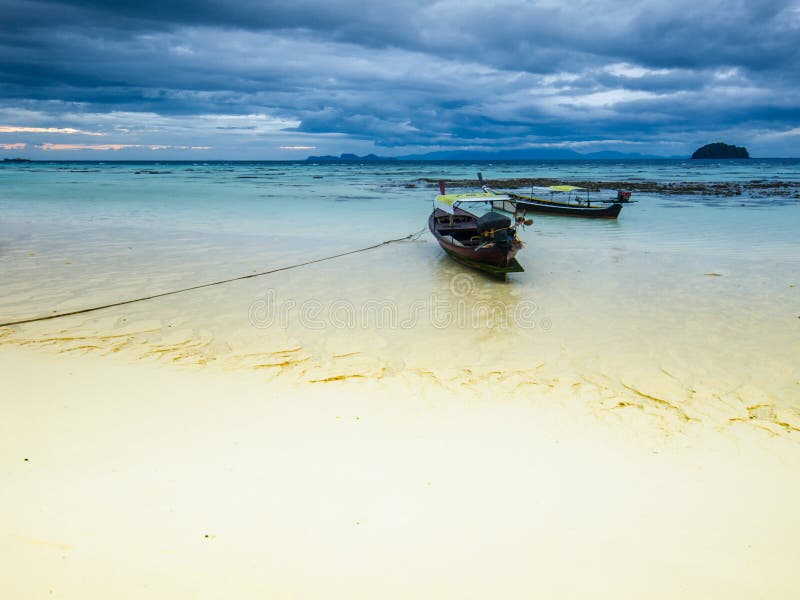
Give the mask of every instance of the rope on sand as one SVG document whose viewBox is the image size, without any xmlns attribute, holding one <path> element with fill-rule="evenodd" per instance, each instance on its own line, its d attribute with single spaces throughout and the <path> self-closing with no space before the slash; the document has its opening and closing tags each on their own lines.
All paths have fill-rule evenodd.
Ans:
<svg viewBox="0 0 800 600">
<path fill-rule="evenodd" d="M 418 239 L 425 230 L 424 229 L 404 237 L 384 241 L 378 244 L 296 264 L 277 268 L 265 271 L 212 282 L 138 298 L 67 312 L 29 318 L 10 322 L 0 323 L 0 327 L 24 324 L 82 314 L 168 296 L 233 282 L 267 275 L 338 258 L 374 249 L 398 242 Z"/>
</svg>

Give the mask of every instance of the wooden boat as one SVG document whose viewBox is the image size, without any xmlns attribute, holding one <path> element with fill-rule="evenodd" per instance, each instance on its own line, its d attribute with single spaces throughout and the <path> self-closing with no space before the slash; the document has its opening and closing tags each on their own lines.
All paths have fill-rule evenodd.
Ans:
<svg viewBox="0 0 800 600">
<path fill-rule="evenodd" d="M 544 187 L 544 192 L 550 194 L 549 198 L 534 197 L 533 192 L 529 195 L 503 191 L 502 195 L 509 196 L 508 200 L 498 198 L 493 203 L 493 208 L 515 214 L 521 212 L 533 212 L 571 216 L 602 218 L 617 218 L 622 208 L 622 202 L 629 202 L 630 192 L 623 192 L 618 195 L 618 199 L 605 206 L 592 206 L 588 190 L 581 187 L 566 185 Z M 482 175 L 478 173 L 479 180 L 485 192 L 490 193 L 497 193 L 483 182 Z M 586 192 L 585 198 L 581 198 L 581 192 Z M 608 204 L 607 200 L 602 203 Z"/>
<path fill-rule="evenodd" d="M 503 278 L 508 273 L 525 271 L 515 257 L 524 244 L 516 237 L 516 227 L 520 222 L 514 222 L 507 216 L 491 211 L 479 217 L 461 206 L 479 203 L 490 206 L 493 201 L 509 197 L 489 193 L 467 194 L 445 194 L 444 182 L 440 182 L 440 195 L 434 200 L 434 209 L 429 218 L 429 229 L 445 252 L 460 263 Z"/>
<path fill-rule="evenodd" d="M 508 212 L 515 213 L 520 211 L 583 217 L 616 219 L 623 208 L 619 202 L 606 206 L 591 206 L 591 204 L 579 204 L 549 200 L 521 194 L 508 193 L 510 200 L 493 203 L 494 208 Z"/>
</svg>

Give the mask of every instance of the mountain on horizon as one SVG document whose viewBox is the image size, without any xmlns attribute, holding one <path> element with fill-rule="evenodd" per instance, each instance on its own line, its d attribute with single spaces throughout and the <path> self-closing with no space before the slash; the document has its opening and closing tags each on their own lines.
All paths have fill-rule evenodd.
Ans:
<svg viewBox="0 0 800 600">
<path fill-rule="evenodd" d="M 305 159 L 306 162 L 364 162 L 387 161 L 396 160 L 394 157 L 383 157 L 372 154 L 361 156 L 350 153 L 343 153 L 339 156 L 330 155 L 318 156 L 310 156 Z"/>
<path fill-rule="evenodd" d="M 336 156 L 329 155 L 323 156 L 310 156 L 305 159 L 306 162 L 352 162 L 399 161 L 496 160 L 551 160 L 634 159 L 681 159 L 687 157 L 681 156 L 662 156 L 637 153 L 625 153 L 614 151 L 603 151 L 588 153 L 580 153 L 573 150 L 562 148 L 526 148 L 494 151 L 456 150 L 437 151 L 421 154 L 415 154 L 392 157 L 387 157 L 370 154 L 363 156 L 346 153 Z"/>
<path fill-rule="evenodd" d="M 461 150 L 438 151 L 421 154 L 404 155 L 395 157 L 399 160 L 575 160 L 598 159 L 663 159 L 686 158 L 682 156 L 662 156 L 637 153 L 626 153 L 614 151 L 601 151 L 589 153 L 581 153 L 565 148 L 525 148 L 496 151 L 483 151 Z"/>
</svg>

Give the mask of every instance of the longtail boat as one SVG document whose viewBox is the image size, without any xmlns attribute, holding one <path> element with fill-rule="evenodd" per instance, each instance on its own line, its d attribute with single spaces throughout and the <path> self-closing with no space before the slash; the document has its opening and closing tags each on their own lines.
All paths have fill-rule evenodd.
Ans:
<svg viewBox="0 0 800 600">
<path fill-rule="evenodd" d="M 444 182 L 440 181 L 440 194 L 434 199 L 434 208 L 429 217 L 429 229 L 445 252 L 460 263 L 503 278 L 508 273 L 525 271 L 515 257 L 517 253 L 525 245 L 517 238 L 516 231 L 517 225 L 529 225 L 531 221 L 515 220 L 493 211 L 479 216 L 467 209 L 480 204 L 491 206 L 494 201 L 510 200 L 510 197 L 486 192 L 470 194 L 446 194 Z"/>
<path fill-rule="evenodd" d="M 492 203 L 494 209 L 516 214 L 520 212 L 533 212 L 571 216 L 602 218 L 617 218 L 622 208 L 622 203 L 629 202 L 630 192 L 618 192 L 618 198 L 610 203 L 603 201 L 606 206 L 592 206 L 589 191 L 584 188 L 568 185 L 550 186 L 542 190 L 545 194 L 549 194 L 549 198 L 535 197 L 532 189 L 530 195 L 521 194 L 513 192 L 496 192 L 483 182 L 482 173 L 477 173 L 484 192 L 497 194 L 498 198 Z M 586 192 L 585 198 L 580 197 Z M 500 196 L 508 197 L 500 199 Z"/>
</svg>

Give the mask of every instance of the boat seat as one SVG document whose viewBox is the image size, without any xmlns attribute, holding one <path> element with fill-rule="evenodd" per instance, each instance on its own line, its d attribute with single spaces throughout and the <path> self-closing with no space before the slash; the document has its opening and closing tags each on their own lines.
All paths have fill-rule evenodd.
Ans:
<svg viewBox="0 0 800 600">
<path fill-rule="evenodd" d="M 451 225 L 450 224 L 444 225 L 439 225 L 437 229 L 441 235 L 450 235 L 455 232 L 464 231 L 477 230 L 476 226 L 474 222 L 468 222 L 460 223 L 456 222 Z"/>
</svg>

